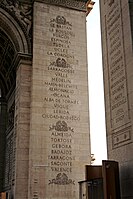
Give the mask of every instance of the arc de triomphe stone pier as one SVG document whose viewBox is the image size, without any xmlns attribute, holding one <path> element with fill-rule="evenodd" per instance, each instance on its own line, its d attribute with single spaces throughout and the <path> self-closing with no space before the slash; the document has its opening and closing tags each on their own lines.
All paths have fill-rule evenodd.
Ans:
<svg viewBox="0 0 133 199">
<path fill-rule="evenodd" d="M 103 56 L 104 81 L 105 89 L 106 113 L 107 135 L 108 154 L 108 158 L 115 160 L 119 162 L 120 170 L 121 196 L 123 198 L 133 198 L 133 13 L 133 0 L 100 0 L 102 36 Z"/>
<path fill-rule="evenodd" d="M 2 0 L 0 3 L 0 192 L 6 193 L 6 198 L 19 199 L 79 199 L 79 192 L 78 181 L 85 180 L 85 165 L 90 163 L 91 159 L 89 130 L 88 85 L 86 30 L 86 15 L 90 10 L 89 3 L 92 1 L 78 0 L 36 0 L 32 1 L 28 0 Z"/>
</svg>

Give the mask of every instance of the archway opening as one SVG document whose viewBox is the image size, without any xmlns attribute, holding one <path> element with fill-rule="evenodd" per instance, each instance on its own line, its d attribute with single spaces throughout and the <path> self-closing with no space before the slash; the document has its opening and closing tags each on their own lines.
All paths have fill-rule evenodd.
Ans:
<svg viewBox="0 0 133 199">
<path fill-rule="evenodd" d="M 0 147 L 0 192 L 10 190 L 13 180 L 13 175 L 14 155 L 14 149 L 13 145 L 14 133 L 14 119 L 15 99 L 15 94 L 16 74 L 16 70 L 14 66 L 14 63 L 16 55 L 16 50 L 14 45 L 10 39 L 4 31 L 0 28 Z"/>
<path fill-rule="evenodd" d="M 31 52 L 31 43 L 30 30 L 29 28 L 32 22 L 31 19 L 31 5 L 24 3 L 15 4 L 8 1 L 2 1 L 0 4 L 0 196 L 1 198 L 3 193 L 5 198 L 12 198 L 14 193 L 15 187 L 16 178 L 17 174 L 15 176 L 16 168 L 15 170 L 16 162 L 16 156 L 18 148 L 17 149 L 16 138 L 17 130 L 16 130 L 18 126 L 17 117 L 15 114 L 15 110 L 18 109 L 19 99 L 17 98 L 20 87 L 19 82 L 20 77 L 23 72 L 21 71 L 20 67 L 24 61 L 29 63 L 28 61 L 32 59 Z M 23 22 L 29 18 L 28 25 Z M 24 14 L 28 12 L 28 14 L 24 15 Z M 25 18 L 21 17 L 25 16 Z"/>
</svg>

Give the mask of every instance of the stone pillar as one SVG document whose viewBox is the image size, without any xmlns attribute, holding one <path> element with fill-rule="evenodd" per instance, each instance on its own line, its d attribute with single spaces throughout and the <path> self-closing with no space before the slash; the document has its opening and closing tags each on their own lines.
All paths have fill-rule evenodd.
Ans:
<svg viewBox="0 0 133 199">
<path fill-rule="evenodd" d="M 30 151 L 29 156 L 30 162 L 29 173 L 29 199 L 50 199 L 48 198 L 57 199 L 79 199 L 79 189 L 78 181 L 85 179 L 85 165 L 90 163 L 90 145 L 89 130 L 88 97 L 87 61 L 86 44 L 86 15 L 85 10 L 86 6 L 84 1 L 34 1 L 33 26 L 33 60 L 32 83 L 31 105 L 30 146 Z"/>
<path fill-rule="evenodd" d="M 4 170 L 5 151 L 5 139 L 6 135 L 5 135 L 7 120 L 7 104 L 5 100 L 5 99 L 0 98 L 0 191 L 2 191 L 3 187 Z"/>
<path fill-rule="evenodd" d="M 133 185 L 133 157 L 132 155 L 133 149 L 133 91 L 133 45 L 131 28 L 133 25 L 132 20 L 130 20 L 131 11 L 128 10 L 132 3 L 127 0 L 100 0 L 101 12 L 102 39 L 103 53 L 103 64 L 104 76 L 105 90 L 106 112 L 107 138 L 108 158 L 118 161 L 120 166 L 120 174 L 121 188 L 122 198 L 133 198 L 133 193 L 132 189 Z"/>
<path fill-rule="evenodd" d="M 30 114 L 30 100 L 31 80 L 31 69 L 32 69 L 30 60 L 20 60 L 17 71 L 16 83 L 15 104 L 15 128 L 14 147 L 15 161 L 14 182 L 10 195 L 12 196 L 12 194 L 15 195 L 15 199 L 27 199 L 28 197 L 28 184 L 29 154 L 29 144 Z"/>
</svg>

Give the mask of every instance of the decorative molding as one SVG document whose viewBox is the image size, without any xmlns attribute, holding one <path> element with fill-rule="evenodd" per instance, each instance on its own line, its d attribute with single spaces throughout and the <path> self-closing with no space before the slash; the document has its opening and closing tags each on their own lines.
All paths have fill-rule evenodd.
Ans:
<svg viewBox="0 0 133 199">
<path fill-rule="evenodd" d="M 6 21 L 1 20 L 0 23 L 0 27 L 1 25 L 2 30 L 8 30 L 8 31 L 10 34 L 13 39 L 14 37 L 14 42 L 13 40 L 16 50 L 19 51 L 20 51 L 20 48 L 17 40 L 17 36 L 15 35 L 13 31 L 8 24 L 8 22 Z M 1 14 L 0 12 L 0 16 L 1 18 Z"/>
<path fill-rule="evenodd" d="M 51 18 L 50 23 L 53 22 L 54 22 L 61 25 L 65 25 L 72 26 L 72 24 L 66 20 L 67 19 L 63 16 L 58 15 L 56 18 L 57 19 L 52 19 Z"/>
<path fill-rule="evenodd" d="M 56 61 L 50 63 L 50 66 L 53 66 L 63 68 L 73 68 L 69 65 L 71 64 L 68 64 L 64 58 L 57 58 Z"/>
<path fill-rule="evenodd" d="M 49 185 L 52 184 L 63 185 L 67 185 L 71 184 L 75 185 L 75 181 L 71 179 L 69 179 L 67 175 L 64 173 L 61 173 L 57 174 L 56 178 L 51 180 L 49 180 Z"/>
<path fill-rule="evenodd" d="M 18 52 L 20 51 L 19 47 L 20 47 L 18 43 L 18 38 L 16 38 L 17 34 L 15 35 L 11 28 L 10 27 L 8 23 L 5 23 L 7 22 L 3 20 L 2 15 L 4 15 L 6 17 L 9 15 L 14 18 L 15 22 L 16 21 L 23 32 L 25 36 L 26 42 L 24 45 L 24 47 L 27 42 L 28 48 L 28 52 L 31 53 L 32 51 L 31 43 L 32 39 L 32 20 L 31 23 L 31 27 L 27 29 L 27 25 L 26 27 L 20 18 L 16 16 L 14 12 L 9 9 L 7 5 L 6 7 L 5 0 L 1 1 L 3 2 L 0 2 L 0 6 L 1 24 L 0 24 L 3 30 L 5 30 L 6 33 L 7 31 L 7 29 L 10 36 L 11 34 L 13 39 L 14 37 L 15 46 Z M 8 21 L 9 19 L 12 20 L 8 17 Z"/>
<path fill-rule="evenodd" d="M 15 101 L 10 108 L 8 112 L 8 128 L 9 128 L 14 125 L 14 119 L 15 105 Z"/>
<path fill-rule="evenodd" d="M 88 15 L 93 8 L 93 7 L 95 3 L 96 2 L 94 2 L 90 0 L 90 2 L 89 0 L 86 4 L 87 9 L 86 16 Z"/>
<path fill-rule="evenodd" d="M 108 2 L 109 6 L 113 6 L 112 5 L 114 2 L 114 0 L 109 0 Z"/>
<path fill-rule="evenodd" d="M 56 122 L 56 125 L 53 125 L 49 127 L 50 132 L 52 130 L 60 131 L 64 131 L 65 132 L 71 130 L 69 131 L 74 132 L 74 129 L 70 127 L 68 127 L 67 123 L 64 121 L 60 121 Z"/>
<path fill-rule="evenodd" d="M 128 127 L 124 129 L 119 131 L 120 132 L 113 133 L 112 138 L 112 143 L 113 149 L 116 148 L 126 145 L 132 142 L 131 127 L 130 125 L 129 127 Z"/>
<path fill-rule="evenodd" d="M 32 55 L 30 54 L 17 53 L 13 63 L 13 65 L 15 68 L 19 67 L 20 63 L 29 64 L 31 64 L 32 59 Z"/>
<path fill-rule="evenodd" d="M 32 5 L 28 4 L 25 4 L 18 1 L 20 0 L 3 0 L 0 4 L 0 6 L 4 6 L 8 11 L 20 21 L 20 23 L 22 23 L 26 30 L 28 35 L 29 35 L 32 25 Z"/>
<path fill-rule="evenodd" d="M 83 11 L 87 12 L 86 11 L 86 5 L 87 1 L 83 0 L 35 0 L 33 1 L 39 2 L 43 2 L 43 3 L 55 5 L 69 8 Z"/>
</svg>

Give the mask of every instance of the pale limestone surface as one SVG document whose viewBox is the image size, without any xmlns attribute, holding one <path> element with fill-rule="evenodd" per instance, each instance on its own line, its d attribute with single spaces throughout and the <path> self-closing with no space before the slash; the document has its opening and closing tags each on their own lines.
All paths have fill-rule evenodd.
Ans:
<svg viewBox="0 0 133 199">
<path fill-rule="evenodd" d="M 88 96 L 87 61 L 86 44 L 86 17 L 84 12 L 42 3 L 36 2 L 34 3 L 33 28 L 33 57 L 32 76 L 31 99 L 30 126 L 29 160 L 29 193 L 28 198 L 31 199 L 37 198 L 44 199 L 79 199 L 79 187 L 78 182 L 85 179 L 85 165 L 90 163 L 90 146 L 89 129 Z"/>
<path fill-rule="evenodd" d="M 129 6 L 128 1 L 118 0 L 106 1 L 108 0 L 102 0 L 100 4 L 101 4 L 101 17 L 102 35 L 103 57 L 104 82 L 105 88 L 106 114 L 107 134 L 108 158 L 118 161 L 120 166 L 120 167 L 121 198 L 133 198 L 132 184 L 133 186 L 133 172 L 132 168 L 133 160 L 132 156 L 133 150 L 133 131 L 132 127 L 133 123 L 133 97 L 132 93 L 133 89 L 132 85 L 133 77 L 133 67 L 132 69 L 133 61 L 133 54 L 132 37 L 130 19 Z"/>
<path fill-rule="evenodd" d="M 31 62 L 27 61 L 22 61 L 19 65 L 17 72 L 16 85 L 15 106 L 15 136 L 14 140 L 16 140 L 16 143 L 14 143 L 14 148 L 16 156 L 15 167 L 15 171 L 13 171 L 15 176 L 15 183 L 11 191 L 12 192 L 14 192 L 15 197 L 19 199 L 27 199 L 28 197 L 28 183 L 29 163 L 29 140 L 30 120 L 30 100 L 31 80 Z"/>
</svg>

